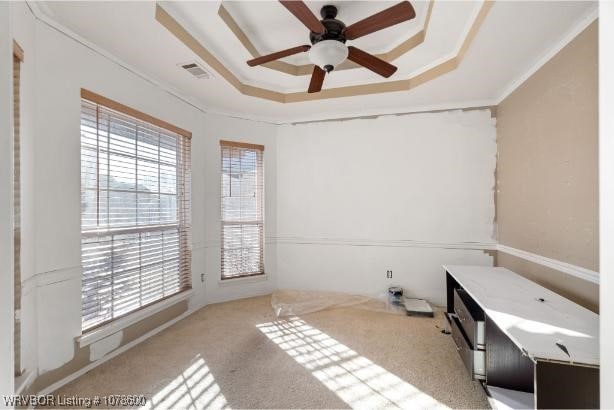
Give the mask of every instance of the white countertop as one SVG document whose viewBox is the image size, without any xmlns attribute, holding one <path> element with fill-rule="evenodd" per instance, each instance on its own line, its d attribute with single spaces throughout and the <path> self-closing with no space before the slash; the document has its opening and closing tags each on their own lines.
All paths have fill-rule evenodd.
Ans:
<svg viewBox="0 0 614 410">
<path fill-rule="evenodd" d="M 592 365 L 599 365 L 599 315 L 507 269 L 499 267 L 448 265 L 444 267 L 473 298 L 485 312 L 511 340 L 533 360 L 551 360 Z M 555 344 L 563 344 L 569 352 L 569 356 Z M 539 298 L 545 299 L 540 303 Z"/>
</svg>

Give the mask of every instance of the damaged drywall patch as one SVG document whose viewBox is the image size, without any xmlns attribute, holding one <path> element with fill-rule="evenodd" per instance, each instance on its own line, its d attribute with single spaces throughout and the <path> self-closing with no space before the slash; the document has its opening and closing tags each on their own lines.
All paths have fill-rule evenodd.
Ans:
<svg viewBox="0 0 614 410">
<path fill-rule="evenodd" d="M 131 343 L 140 342 L 142 338 L 155 333 L 187 312 L 187 301 L 182 301 L 172 306 L 134 324 L 106 338 L 86 346 L 81 347 L 78 341 L 74 340 L 72 359 L 60 367 L 45 372 L 39 375 L 28 389 L 26 393 L 40 394 L 54 391 L 63 385 L 73 380 L 88 366 L 102 363 L 119 350 Z M 93 348 L 97 352 L 91 352 Z"/>
<path fill-rule="evenodd" d="M 478 106 L 474 107 L 461 108 L 447 109 L 425 110 L 384 114 L 379 114 L 356 116 L 340 117 L 336 118 L 296 121 L 288 123 L 288 125 L 297 125 L 313 123 L 334 122 L 338 122 L 349 121 L 359 119 L 375 119 L 387 116 L 404 116 L 420 114 L 437 113 L 460 111 L 466 112 L 467 111 L 473 111 L 490 110 L 491 118 L 496 118 L 497 114 L 497 106 Z"/>
<path fill-rule="evenodd" d="M 488 250 L 484 250 L 483 252 L 487 255 L 491 257 L 493 262 L 493 266 L 497 266 L 498 258 L 498 251 L 495 249 L 490 249 Z"/>
<path fill-rule="evenodd" d="M 91 344 L 90 347 L 90 361 L 94 361 L 98 360 L 102 358 L 107 354 L 119 347 L 121 344 L 123 336 L 123 331 L 120 331 L 105 338 Z"/>
<path fill-rule="evenodd" d="M 310 237 L 358 238 L 372 240 L 406 240 L 440 242 L 492 242 L 494 213 L 494 172 L 496 165 L 496 123 L 488 109 L 482 110 L 415 114 L 403 116 L 387 115 L 372 119 L 356 119 L 339 122 L 327 122 L 280 126 L 278 152 L 278 184 L 288 183 L 288 195 L 281 197 L 281 203 L 292 203 L 287 215 L 283 209 L 278 212 L 281 226 L 287 217 L 292 230 L 297 223 L 290 220 L 295 212 L 304 213 L 306 218 L 314 222 L 296 230 L 310 231 Z M 341 226 L 350 218 L 367 222 L 356 223 L 351 226 Z M 311 206 L 319 207 L 324 203 L 330 204 L 315 215 Z M 280 231 L 279 236 L 306 236 Z M 466 199 L 471 199 L 474 209 L 465 209 L 469 204 Z M 331 212 L 337 217 L 328 219 Z M 384 215 L 380 211 L 384 208 L 388 209 Z M 457 218 L 466 214 L 467 218 Z"/>
<path fill-rule="evenodd" d="M 81 336 L 81 293 L 80 266 L 51 272 L 43 274 L 37 286 L 38 350 L 38 356 L 39 373 L 44 373 L 61 367 L 72 360 L 75 355 L 74 343 L 76 337 Z M 63 277 L 62 281 L 55 281 L 55 277 Z M 49 284 L 46 279 L 50 279 Z"/>
<path fill-rule="evenodd" d="M 441 265 L 446 263 L 492 265 L 494 256 L 481 251 L 493 243 L 495 206 L 494 195 L 496 159 L 496 121 L 489 109 L 418 113 L 279 126 L 277 153 L 277 190 L 285 195 L 278 196 L 277 217 L 278 238 L 293 238 L 278 245 L 278 286 L 302 290 L 314 289 L 362 293 L 386 288 L 386 270 L 393 270 L 393 282 L 411 290 L 414 296 L 443 300 L 445 291 L 442 280 Z M 409 245 L 425 243 L 437 245 L 428 249 Z M 449 249 L 453 244 L 467 244 L 462 248 Z M 392 243 L 404 243 L 404 247 L 386 246 Z"/>
</svg>

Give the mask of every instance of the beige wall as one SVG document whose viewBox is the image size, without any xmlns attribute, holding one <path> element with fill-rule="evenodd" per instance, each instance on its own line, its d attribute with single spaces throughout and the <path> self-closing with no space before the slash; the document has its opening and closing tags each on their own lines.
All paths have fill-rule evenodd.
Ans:
<svg viewBox="0 0 614 410">
<path fill-rule="evenodd" d="M 598 265 L 598 24 L 594 22 L 501 103 L 497 111 L 498 162 L 497 167 L 497 211 L 498 239 L 501 244 L 596 271 Z M 598 307 L 598 285 L 504 254 L 499 252 L 498 263 L 560 292 L 594 310 Z"/>
<path fill-rule="evenodd" d="M 599 312 L 599 286 L 568 274 L 534 263 L 518 257 L 501 252 L 498 252 L 497 259 L 497 266 L 503 266 L 528 278 L 591 310 L 595 312 Z"/>
</svg>

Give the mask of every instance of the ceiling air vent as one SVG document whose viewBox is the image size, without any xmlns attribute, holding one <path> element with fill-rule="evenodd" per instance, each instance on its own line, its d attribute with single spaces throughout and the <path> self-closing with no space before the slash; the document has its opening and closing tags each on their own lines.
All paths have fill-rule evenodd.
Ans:
<svg viewBox="0 0 614 410">
<path fill-rule="evenodd" d="M 208 79 L 212 78 L 212 75 L 201 66 L 194 62 L 189 63 L 181 64 L 180 65 L 180 66 L 195 77 L 199 79 Z"/>
</svg>

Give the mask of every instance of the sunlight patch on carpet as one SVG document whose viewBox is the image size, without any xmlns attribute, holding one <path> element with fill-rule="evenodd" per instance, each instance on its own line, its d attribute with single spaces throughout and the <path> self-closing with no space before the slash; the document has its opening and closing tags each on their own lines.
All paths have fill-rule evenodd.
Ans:
<svg viewBox="0 0 614 410">
<path fill-rule="evenodd" d="M 142 409 L 173 409 L 177 408 L 186 409 L 224 409 L 229 407 L 227 402 L 203 358 L 199 355 L 192 365 L 190 366 L 161 390 L 152 397 Z"/>
<path fill-rule="evenodd" d="M 346 403 L 354 408 L 388 408 L 392 407 L 411 408 L 448 408 L 444 404 L 364 357 L 297 317 L 292 317 L 287 320 L 281 320 L 257 325 L 257 328 L 295 360 L 311 372 L 313 376 Z"/>
</svg>

